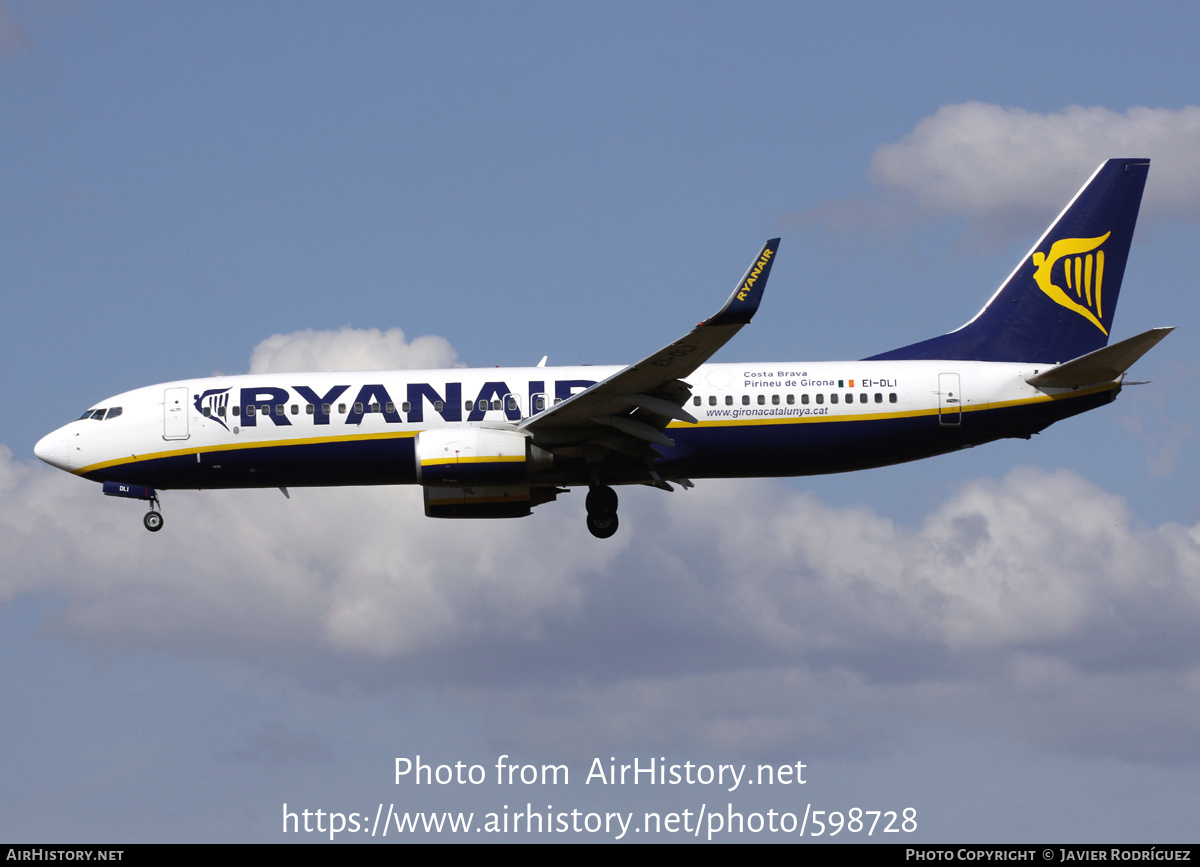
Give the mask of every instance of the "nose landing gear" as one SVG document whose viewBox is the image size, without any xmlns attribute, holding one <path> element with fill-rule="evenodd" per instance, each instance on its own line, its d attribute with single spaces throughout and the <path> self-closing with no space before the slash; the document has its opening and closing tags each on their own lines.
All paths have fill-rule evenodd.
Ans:
<svg viewBox="0 0 1200 867">
<path fill-rule="evenodd" d="M 162 527 L 164 522 L 163 517 L 160 511 L 161 505 L 156 494 L 149 498 L 151 509 L 145 515 L 143 519 L 143 523 L 146 529 L 151 532 L 158 532 Z"/>
<path fill-rule="evenodd" d="M 599 484 L 594 484 L 589 489 L 585 504 L 587 511 L 587 527 L 593 536 L 603 539 L 611 537 L 617 531 L 619 524 L 617 513 L 618 499 L 616 492 L 610 486 Z"/>
<path fill-rule="evenodd" d="M 163 527 L 163 518 L 160 511 L 161 505 L 155 489 L 144 485 L 113 481 L 104 481 L 102 488 L 103 495 L 148 501 L 150 509 L 143 518 L 143 523 L 146 529 L 151 532 L 158 532 Z"/>
</svg>

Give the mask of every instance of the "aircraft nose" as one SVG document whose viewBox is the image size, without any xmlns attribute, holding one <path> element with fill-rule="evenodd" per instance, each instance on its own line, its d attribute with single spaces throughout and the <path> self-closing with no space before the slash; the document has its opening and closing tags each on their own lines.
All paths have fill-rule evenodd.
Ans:
<svg viewBox="0 0 1200 867">
<path fill-rule="evenodd" d="M 68 456 L 67 437 L 61 428 L 39 439 L 34 448 L 34 453 L 41 460 L 59 469 L 68 470 Z"/>
</svg>

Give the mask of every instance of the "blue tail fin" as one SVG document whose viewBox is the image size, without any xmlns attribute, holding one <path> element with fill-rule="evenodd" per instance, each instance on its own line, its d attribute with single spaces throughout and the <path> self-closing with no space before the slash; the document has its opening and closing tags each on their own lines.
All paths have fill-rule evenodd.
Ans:
<svg viewBox="0 0 1200 867">
<path fill-rule="evenodd" d="M 986 305 L 970 322 L 950 333 L 874 356 L 868 360 L 931 359 L 1018 362 L 1064 362 L 1106 346 L 1149 166 L 1147 159 L 1112 159 L 1104 162 Z"/>
</svg>

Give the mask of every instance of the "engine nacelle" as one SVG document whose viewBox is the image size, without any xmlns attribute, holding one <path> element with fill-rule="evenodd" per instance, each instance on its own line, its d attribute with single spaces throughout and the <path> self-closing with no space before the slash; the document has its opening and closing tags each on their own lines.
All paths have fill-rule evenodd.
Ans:
<svg viewBox="0 0 1200 867">
<path fill-rule="evenodd" d="M 528 516 L 534 506 L 556 499 L 557 491 L 554 487 L 533 487 L 517 484 L 509 486 L 451 487 L 428 486 L 424 488 L 425 511 L 426 517 L 441 518 L 514 518 Z"/>
<path fill-rule="evenodd" d="M 466 488 L 521 485 L 528 482 L 531 474 L 552 467 L 553 455 L 533 444 L 530 439 L 518 431 L 487 428 L 471 425 L 457 425 L 449 427 L 423 431 L 418 434 L 414 445 L 417 479 L 422 486 Z"/>
</svg>

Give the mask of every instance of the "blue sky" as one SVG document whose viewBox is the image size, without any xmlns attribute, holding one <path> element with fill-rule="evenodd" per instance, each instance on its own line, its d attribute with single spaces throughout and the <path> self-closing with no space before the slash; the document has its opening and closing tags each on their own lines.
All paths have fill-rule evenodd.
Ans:
<svg viewBox="0 0 1200 867">
<path fill-rule="evenodd" d="M 0 415 L 0 628 L 1 834 L 6 840 L 278 840 L 282 802 L 347 812 L 394 801 L 411 809 L 494 809 L 508 794 L 493 787 L 416 791 L 390 779 L 396 755 L 493 764 L 499 755 L 568 763 L 581 781 L 593 756 L 743 763 L 805 761 L 813 781 L 800 793 L 743 794 L 737 804 L 918 809 L 921 840 L 1192 840 L 1200 742 L 1200 520 L 1194 451 L 1200 141 L 1194 8 L 1186 4 L 839 4 L 35 3 L 0 1 L 0 260 L 5 264 L 0 352 L 9 410 Z M 763 310 L 717 360 L 855 359 L 943 332 L 970 318 L 1103 157 L 1148 156 L 1153 162 L 1113 337 L 1178 326 L 1133 372 L 1154 383 L 1038 436 L 902 467 L 816 479 L 706 483 L 688 494 L 635 490 L 623 497 L 621 533 L 605 546 L 584 534 L 581 504 L 561 501 L 520 522 L 428 522 L 412 490 L 170 493 L 164 533 L 142 531 L 138 507 L 37 463 L 32 443 L 105 396 L 145 384 L 265 366 L 280 347 L 330 367 L 363 357 L 394 364 L 626 363 L 662 345 L 717 308 L 766 237 L 783 236 Z M 690 809 L 710 793 L 572 786 L 533 799 L 607 809 Z"/>
</svg>

